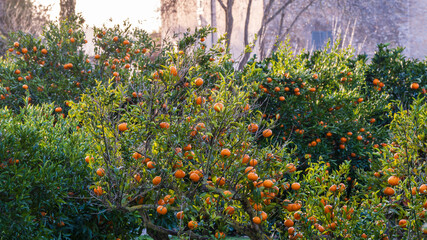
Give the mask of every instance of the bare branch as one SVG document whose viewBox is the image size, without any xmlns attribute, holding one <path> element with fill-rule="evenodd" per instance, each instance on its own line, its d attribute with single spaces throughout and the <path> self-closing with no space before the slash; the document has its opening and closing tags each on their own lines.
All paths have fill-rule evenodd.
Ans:
<svg viewBox="0 0 427 240">
<path fill-rule="evenodd" d="M 223 0 L 216 0 L 220 3 L 221 7 L 225 10 L 223 11 L 226 11 L 226 7 L 227 8 L 223 2 L 221 1 Z"/>
</svg>

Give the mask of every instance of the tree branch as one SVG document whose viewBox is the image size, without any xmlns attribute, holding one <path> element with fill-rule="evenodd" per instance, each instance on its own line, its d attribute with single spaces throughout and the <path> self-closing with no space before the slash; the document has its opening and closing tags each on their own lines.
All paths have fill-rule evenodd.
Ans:
<svg viewBox="0 0 427 240">
<path fill-rule="evenodd" d="M 221 7 L 225 10 L 223 11 L 226 11 L 226 7 L 227 8 L 223 2 L 221 1 L 223 0 L 216 0 L 220 3 Z"/>
</svg>

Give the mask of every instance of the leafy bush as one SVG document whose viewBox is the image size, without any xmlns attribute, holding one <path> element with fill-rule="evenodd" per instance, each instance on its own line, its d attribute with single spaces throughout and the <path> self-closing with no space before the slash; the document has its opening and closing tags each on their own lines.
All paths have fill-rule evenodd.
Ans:
<svg viewBox="0 0 427 240">
<path fill-rule="evenodd" d="M 251 81 L 253 86 L 252 90 L 260 110 L 264 113 L 264 118 L 276 120 L 274 131 L 277 141 L 282 142 L 290 141 L 297 149 L 297 156 L 302 169 L 308 166 L 308 162 L 321 158 L 336 167 L 345 161 L 350 159 L 352 167 L 366 169 L 369 165 L 368 158 L 373 146 L 378 145 L 384 138 L 384 132 L 372 123 L 379 120 L 373 116 L 381 116 L 384 112 L 386 102 L 382 95 L 366 95 L 365 71 L 368 67 L 364 58 L 355 59 L 352 53 L 352 49 L 339 49 L 337 44 L 331 48 L 327 47 L 321 51 L 317 51 L 310 55 L 306 53 L 295 54 L 289 46 L 285 44 L 269 59 L 259 62 L 250 63 L 246 68 L 244 73 L 245 81 Z"/>
<path fill-rule="evenodd" d="M 80 131 L 75 131 L 77 124 L 70 122 L 55 114 L 50 114 L 51 105 L 32 106 L 28 105 L 17 116 L 10 109 L 1 109 L 0 114 L 0 230 L 1 235 L 11 239 L 71 239 L 104 238 L 108 236 L 113 236 L 112 223 L 106 220 L 115 221 L 114 226 L 116 233 L 131 234 L 132 228 L 137 229 L 138 225 L 128 226 L 138 222 L 138 217 L 115 212 L 102 213 L 106 210 L 90 197 L 88 193 L 88 186 L 91 182 L 89 169 L 84 161 L 88 147 L 85 143 L 85 134 Z M 124 232 L 120 227 L 127 227 Z"/>
</svg>

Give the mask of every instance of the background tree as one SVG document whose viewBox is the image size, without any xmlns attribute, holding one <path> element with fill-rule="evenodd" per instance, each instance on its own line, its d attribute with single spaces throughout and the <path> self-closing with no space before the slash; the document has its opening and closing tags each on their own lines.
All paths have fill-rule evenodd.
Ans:
<svg viewBox="0 0 427 240">
<path fill-rule="evenodd" d="M 50 5 L 48 6 L 37 5 L 33 0 L 5 0 L 0 2 L 0 47 L 1 52 L 4 53 L 5 43 L 11 32 L 21 31 L 27 33 L 37 36 L 41 34 L 43 26 L 46 24 L 49 18 L 48 12 L 51 7 Z"/>
<path fill-rule="evenodd" d="M 76 0 L 61 0 L 60 3 L 60 16 L 61 20 L 62 20 L 66 19 L 75 14 L 75 10 Z"/>
</svg>

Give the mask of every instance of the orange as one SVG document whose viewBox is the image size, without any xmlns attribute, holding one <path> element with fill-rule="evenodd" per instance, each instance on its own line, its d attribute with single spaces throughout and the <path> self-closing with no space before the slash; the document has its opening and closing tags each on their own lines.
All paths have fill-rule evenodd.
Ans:
<svg viewBox="0 0 427 240">
<path fill-rule="evenodd" d="M 28 89 L 28 85 L 25 84 L 21 87 L 26 90 Z"/>
<path fill-rule="evenodd" d="M 256 224 L 258 224 L 258 226 L 261 222 L 261 219 L 260 218 L 256 216 L 257 217 L 253 217 L 252 221 Z"/>
<path fill-rule="evenodd" d="M 221 156 L 225 157 L 229 157 L 231 155 L 231 151 L 228 149 L 222 149 L 220 155 L 221 153 Z"/>
<path fill-rule="evenodd" d="M 167 208 L 163 206 L 162 207 L 161 205 L 157 207 L 157 213 L 159 213 L 161 215 L 165 215 L 167 212 Z"/>
<path fill-rule="evenodd" d="M 173 76 L 177 76 L 178 74 L 176 67 L 172 66 L 170 68 L 170 72 Z"/>
<path fill-rule="evenodd" d="M 284 225 L 289 228 L 290 226 L 291 228 L 294 224 L 294 223 L 291 219 L 287 219 L 286 221 L 285 219 Z"/>
<path fill-rule="evenodd" d="M 196 86 L 201 87 L 199 86 L 203 85 L 203 81 L 204 82 L 202 78 L 197 78 L 195 81 Z"/>
<path fill-rule="evenodd" d="M 100 196 L 103 194 L 103 190 L 101 186 L 97 186 L 94 190 L 95 195 Z"/>
<path fill-rule="evenodd" d="M 252 123 L 248 125 L 248 131 L 254 133 L 258 130 L 258 125 L 254 123 Z"/>
<path fill-rule="evenodd" d="M 225 239 L 225 235 L 226 237 L 225 233 L 221 232 L 216 232 L 215 234 L 215 238 L 218 239 Z"/>
<path fill-rule="evenodd" d="M 329 188 L 329 191 L 334 192 L 337 190 L 337 186 L 335 184 L 333 185 Z"/>
<path fill-rule="evenodd" d="M 254 172 L 250 172 L 248 175 L 248 179 L 252 181 L 254 181 L 258 180 L 258 175 Z"/>
<path fill-rule="evenodd" d="M 43 54 L 47 54 L 49 52 L 45 49 L 42 49 L 41 52 Z"/>
<path fill-rule="evenodd" d="M 196 221 L 192 221 L 188 222 L 188 227 L 192 230 L 196 228 L 197 228 L 198 225 Z"/>
<path fill-rule="evenodd" d="M 285 101 L 285 97 L 284 96 L 280 96 L 279 99 L 281 101 Z"/>
<path fill-rule="evenodd" d="M 388 183 L 393 186 L 395 186 L 399 184 L 399 180 L 401 180 L 396 176 L 390 176 L 388 179 Z"/>
<path fill-rule="evenodd" d="M 193 182 L 197 182 L 201 179 L 200 178 L 199 174 L 198 174 L 194 172 L 190 174 L 190 178 Z"/>
<path fill-rule="evenodd" d="M 262 135 L 266 138 L 270 137 L 271 135 L 272 137 L 272 130 L 268 129 L 267 129 L 263 131 Z"/>
<path fill-rule="evenodd" d="M 57 107 L 56 109 L 55 107 L 55 112 L 58 112 L 56 113 L 61 112 L 62 112 L 62 108 L 61 107 Z"/>
<path fill-rule="evenodd" d="M 128 128 L 127 127 L 127 123 L 122 123 L 118 125 L 118 127 L 119 131 L 123 132 L 127 130 Z"/>
<path fill-rule="evenodd" d="M 98 176 L 103 177 L 105 174 L 105 170 L 102 168 L 98 168 L 96 172 Z"/>
<path fill-rule="evenodd" d="M 186 175 L 184 171 L 180 169 L 179 169 L 174 173 L 176 174 L 174 174 L 176 178 L 180 178 L 180 179 L 185 177 L 185 175 Z"/>
<path fill-rule="evenodd" d="M 235 208 L 231 206 L 228 206 L 225 210 L 226 213 L 230 215 L 233 215 L 235 211 Z"/>
<path fill-rule="evenodd" d="M 223 177 L 219 177 L 221 178 L 217 178 L 216 183 L 217 184 L 220 186 L 226 185 L 225 184 L 225 178 Z"/>
<path fill-rule="evenodd" d="M 17 48 L 21 45 L 17 42 L 14 42 L 14 47 Z"/>
<path fill-rule="evenodd" d="M 291 186 L 292 189 L 295 190 L 299 190 L 301 186 L 300 185 L 299 183 L 293 183 Z"/>
<path fill-rule="evenodd" d="M 249 162 L 250 158 L 251 157 L 247 154 L 245 154 L 242 159 L 242 163 L 245 164 Z"/>
<path fill-rule="evenodd" d="M 273 182 L 270 180 L 268 179 L 263 182 L 263 186 L 266 188 L 272 188 L 273 186 Z"/>
<path fill-rule="evenodd" d="M 157 185 L 161 183 L 162 178 L 159 176 L 157 176 L 153 178 L 152 183 L 155 185 Z"/>
<path fill-rule="evenodd" d="M 411 83 L 410 87 L 411 89 L 416 90 L 419 88 L 419 84 L 417 83 Z"/>
<path fill-rule="evenodd" d="M 224 106 L 222 103 L 216 103 L 214 106 L 214 110 L 217 112 L 221 112 L 223 110 Z"/>
<path fill-rule="evenodd" d="M 162 129 L 169 129 L 170 125 L 170 124 L 166 122 L 162 122 L 159 124 Z"/>
<path fill-rule="evenodd" d="M 394 189 L 390 187 L 386 187 L 384 191 L 385 194 L 391 196 L 389 195 L 394 195 L 395 191 Z"/>
<path fill-rule="evenodd" d="M 176 218 L 179 219 L 183 219 L 184 217 L 184 215 L 183 211 L 178 211 L 180 212 L 176 213 Z"/>
<path fill-rule="evenodd" d="M 287 168 L 289 172 L 295 172 L 296 170 L 296 166 L 294 164 L 290 163 L 291 164 L 287 164 L 286 168 Z"/>
<path fill-rule="evenodd" d="M 256 166 L 258 162 L 257 161 L 256 159 L 251 159 L 249 163 L 249 165 L 254 167 L 255 166 Z"/>
<path fill-rule="evenodd" d="M 333 209 L 334 208 L 330 205 L 326 205 L 324 208 L 324 212 L 327 214 L 328 213 L 332 213 Z"/>
<path fill-rule="evenodd" d="M 398 222 L 400 223 L 398 223 L 401 228 L 406 228 L 407 224 L 407 220 L 406 219 L 402 219 Z"/>
</svg>

